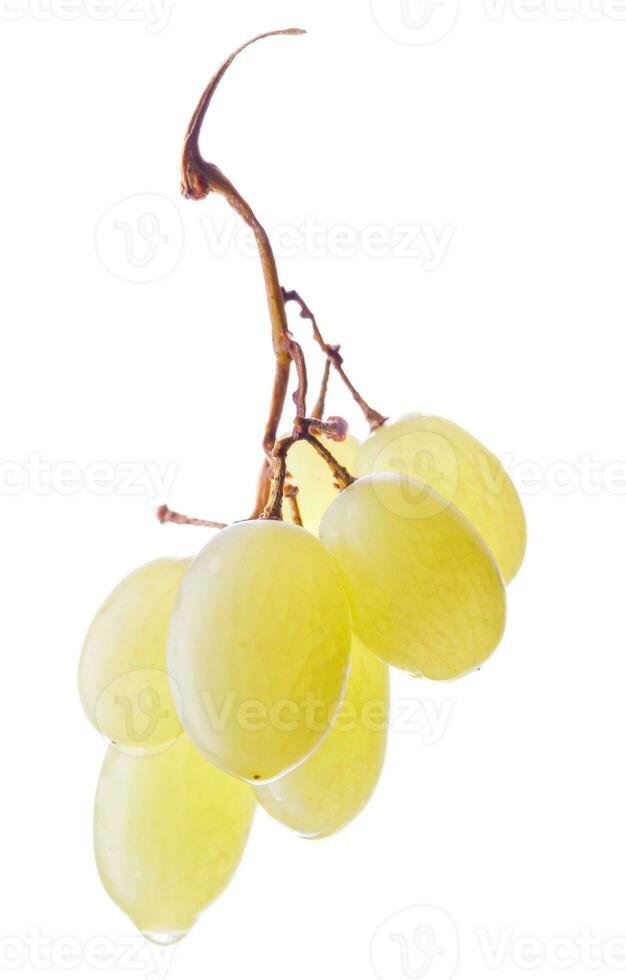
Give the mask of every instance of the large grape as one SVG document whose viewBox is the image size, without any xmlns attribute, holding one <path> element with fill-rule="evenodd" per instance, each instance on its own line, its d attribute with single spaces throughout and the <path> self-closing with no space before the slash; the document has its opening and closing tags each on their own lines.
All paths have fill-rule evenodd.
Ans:
<svg viewBox="0 0 626 980">
<path fill-rule="evenodd" d="M 109 895 L 147 937 L 157 942 L 168 943 L 182 938 L 193 925 L 199 913 L 224 890 L 238 865 L 248 837 L 255 806 L 254 794 L 248 785 L 219 771 L 201 756 L 183 734 L 170 746 L 158 754 L 123 752 L 113 746 L 108 750 L 101 772 L 96 795 L 94 822 L 94 844 L 99 875 Z"/>
<path fill-rule="evenodd" d="M 348 681 L 343 701 L 329 734 L 308 760 L 283 777 L 256 789 L 257 799 L 273 817 L 308 838 L 328 836 L 343 827 L 363 809 L 375 789 L 383 764 L 386 746 L 389 703 L 389 672 L 387 666 L 372 654 L 353 636 Z"/>
<path fill-rule="evenodd" d="M 460 512 L 424 483 L 394 474 L 381 474 L 359 479 L 339 495 L 324 517 L 320 530 L 321 540 L 338 561 L 351 606 L 354 632 L 371 651 L 392 665 L 439 681 L 456 677 L 480 665 L 497 646 L 504 630 L 506 602 L 504 585 L 496 563 L 482 539 Z"/>
<path fill-rule="evenodd" d="M 385 472 L 394 472 L 420 480 L 429 485 L 458 508 L 476 528 L 492 551 L 505 580 L 510 583 L 520 567 L 526 547 L 526 524 L 521 502 L 513 484 L 496 457 L 470 434 L 454 423 L 437 417 L 411 414 L 380 428 L 358 448 L 357 472 L 362 475 Z"/>
<path fill-rule="evenodd" d="M 328 465 L 307 441 L 299 441 L 290 448 L 288 456 L 288 468 L 291 475 L 290 482 L 299 488 L 297 498 L 303 525 L 314 534 L 318 534 L 320 522 L 325 512 L 336 496 L 338 492 L 333 483 L 332 475 Z M 321 436 L 320 441 L 326 446 L 338 462 L 352 474 L 354 470 L 359 442 L 349 434 L 343 442 L 334 442 Z M 286 501 L 283 508 L 285 518 L 291 521 L 291 509 Z"/>
<path fill-rule="evenodd" d="M 174 738 L 181 732 L 180 724 L 171 694 L 166 671 L 166 647 L 169 622 L 179 588 L 191 559 L 159 559 L 136 569 L 115 588 L 97 612 L 86 636 L 79 666 L 79 690 L 84 709 L 95 727 L 111 741 L 130 747 L 146 747 L 158 745 Z"/>
<path fill-rule="evenodd" d="M 277 776 L 297 765 L 311 752 L 330 726 L 345 682 L 350 645 L 349 608 L 336 565 L 317 538 L 298 526 L 263 520 L 238 523 L 216 535 L 195 560 L 183 582 L 171 624 L 167 665 L 180 693 L 184 728 L 200 750 L 221 769 L 250 781 L 261 782 Z"/>
</svg>

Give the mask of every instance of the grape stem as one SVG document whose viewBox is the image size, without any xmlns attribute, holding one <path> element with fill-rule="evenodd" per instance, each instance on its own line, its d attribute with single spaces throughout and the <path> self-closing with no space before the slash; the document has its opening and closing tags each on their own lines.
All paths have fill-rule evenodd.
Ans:
<svg viewBox="0 0 626 980">
<path fill-rule="evenodd" d="M 354 386 L 348 377 L 343 367 L 343 358 L 340 353 L 340 346 L 326 343 L 319 329 L 316 318 L 308 306 L 296 290 L 287 291 L 283 288 L 283 296 L 285 303 L 296 302 L 300 308 L 300 318 L 309 320 L 312 325 L 314 339 L 325 354 L 327 359 L 327 369 L 332 364 L 364 414 L 372 432 L 385 424 L 388 419 L 369 405 Z M 328 376 L 325 371 L 322 387 L 314 415 L 322 417 L 328 381 Z"/>
<path fill-rule="evenodd" d="M 277 441 L 272 452 L 274 460 L 272 481 L 267 504 L 259 518 L 266 520 L 282 520 L 282 500 L 287 492 L 286 481 L 288 452 L 296 442 L 304 440 L 314 448 L 331 469 L 335 485 L 340 490 L 345 489 L 354 482 L 354 478 L 335 458 L 316 436 L 322 435 L 333 441 L 343 441 L 347 434 L 347 425 L 344 420 L 338 417 L 331 417 L 325 422 L 315 418 L 296 417 L 291 435 Z"/>
<path fill-rule="evenodd" d="M 287 394 L 291 362 L 295 365 L 298 377 L 298 386 L 294 399 L 297 415 L 306 416 L 307 377 L 306 364 L 302 350 L 290 334 L 275 259 L 267 233 L 248 204 L 228 178 L 214 165 L 204 160 L 199 148 L 199 136 L 206 114 L 218 85 L 235 58 L 249 46 L 259 40 L 274 36 L 304 34 L 304 30 L 293 28 L 259 35 L 240 47 L 226 59 L 207 85 L 193 114 L 186 133 L 183 150 L 181 189 L 184 197 L 194 200 L 204 199 L 212 191 L 223 196 L 236 213 L 248 224 L 254 234 L 262 264 L 272 330 L 272 339 L 275 356 L 275 373 L 270 406 L 270 411 L 263 438 L 264 461 L 258 485 L 256 502 L 252 518 L 258 517 L 263 510 L 267 501 L 272 470 L 272 453 Z"/>
<path fill-rule="evenodd" d="M 285 483 L 283 495 L 283 499 L 286 499 L 289 503 L 292 514 L 292 520 L 294 524 L 302 527 L 303 523 L 298 501 L 298 487 Z"/>
<path fill-rule="evenodd" d="M 290 334 L 274 256 L 267 233 L 248 204 L 232 183 L 218 167 L 203 158 L 199 146 L 199 136 L 206 114 L 218 85 L 229 67 L 238 55 L 256 41 L 274 36 L 305 34 L 303 30 L 295 28 L 262 34 L 247 42 L 227 58 L 207 85 L 193 114 L 186 133 L 183 150 L 181 189 L 184 197 L 194 200 L 202 200 L 212 192 L 220 194 L 251 229 L 255 237 L 261 260 L 272 327 L 272 338 L 276 364 L 269 419 L 266 425 L 263 441 L 265 454 L 270 454 L 274 444 L 287 392 L 291 362 L 295 364 L 298 376 L 298 388 L 294 397 L 297 414 L 306 415 L 307 376 L 305 360 L 301 349 Z"/>
<path fill-rule="evenodd" d="M 331 361 L 328 357 L 325 362 L 324 370 L 319 395 L 312 412 L 313 416 L 322 419 L 325 412 L 325 405 L 330 375 Z"/>
<path fill-rule="evenodd" d="M 161 505 L 157 510 L 156 515 L 161 524 L 171 523 L 181 525 L 186 525 L 207 527 L 217 529 L 225 529 L 228 525 L 224 523 L 189 517 L 174 511 L 165 505 Z"/>
<path fill-rule="evenodd" d="M 353 478 L 315 436 L 320 435 L 340 442 L 347 435 L 347 422 L 337 417 L 322 421 L 331 361 L 365 412 L 372 430 L 386 420 L 367 405 L 345 375 L 339 350 L 324 343 L 313 316 L 296 292 L 286 293 L 280 285 L 275 258 L 268 235 L 250 206 L 233 184 L 217 166 L 205 160 L 200 151 L 199 138 L 204 119 L 221 79 L 239 54 L 258 40 L 281 35 L 300 35 L 307 32 L 294 28 L 264 33 L 247 42 L 230 55 L 208 83 L 192 116 L 185 136 L 181 168 L 181 192 L 189 200 L 202 200 L 212 192 L 219 194 L 253 231 L 260 256 L 272 329 L 272 341 L 275 357 L 275 370 L 269 414 L 263 437 L 264 462 L 258 484 L 256 504 L 251 518 L 282 519 L 282 498 L 289 497 L 296 522 L 301 522 L 296 489 L 286 484 L 288 449 L 297 441 L 304 440 L 310 443 L 328 464 L 338 487 L 343 488 L 353 482 Z M 308 386 L 306 361 L 301 347 L 294 339 L 288 326 L 285 304 L 293 298 L 300 303 L 301 315 L 313 321 L 315 338 L 326 354 L 327 362 L 322 387 L 313 418 L 307 418 L 306 406 Z M 296 415 L 291 435 L 277 442 L 277 433 L 284 408 L 292 363 L 297 373 L 297 387 L 293 397 Z M 221 523 L 186 517 L 163 506 L 156 512 L 160 522 L 223 528 Z"/>
</svg>

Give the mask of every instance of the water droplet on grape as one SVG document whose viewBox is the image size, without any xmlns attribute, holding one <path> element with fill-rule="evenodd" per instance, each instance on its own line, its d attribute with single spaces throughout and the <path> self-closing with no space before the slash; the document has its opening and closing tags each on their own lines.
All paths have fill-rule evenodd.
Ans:
<svg viewBox="0 0 626 980">
<path fill-rule="evenodd" d="M 146 939 L 151 942 L 161 946 L 167 946 L 172 945 L 180 941 L 186 936 L 187 932 L 186 930 L 168 932 L 164 931 L 160 932 L 144 932 L 143 934 Z"/>
</svg>

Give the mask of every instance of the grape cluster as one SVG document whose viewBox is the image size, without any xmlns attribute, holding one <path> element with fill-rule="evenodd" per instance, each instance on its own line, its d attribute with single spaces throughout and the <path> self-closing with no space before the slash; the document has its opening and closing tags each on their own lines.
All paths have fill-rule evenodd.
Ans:
<svg viewBox="0 0 626 980">
<path fill-rule="evenodd" d="M 306 419 L 306 378 L 298 347 L 283 321 L 286 294 L 274 291 L 270 247 L 258 236 L 276 329 L 277 376 L 258 506 L 253 518 L 222 528 L 192 560 L 158 559 L 132 572 L 106 599 L 89 627 L 79 666 L 80 699 L 92 724 L 110 741 L 96 793 L 94 832 L 97 866 L 105 889 L 147 937 L 162 944 L 178 940 L 191 928 L 200 912 L 226 887 L 244 852 L 257 802 L 275 819 L 307 838 L 323 838 L 341 829 L 361 811 L 375 790 L 385 756 L 389 715 L 389 666 L 437 681 L 455 679 L 483 664 L 500 643 L 506 619 L 506 587 L 521 565 L 526 541 L 525 519 L 518 495 L 497 458 L 462 428 L 441 418 L 412 414 L 392 423 L 370 409 L 347 380 L 337 348 L 326 346 L 313 319 L 316 338 L 365 411 L 372 434 L 360 445 L 337 418 L 324 419 L 325 383 L 312 418 Z M 230 200 L 236 193 L 220 172 L 185 165 L 183 185 L 194 198 L 216 188 Z M 298 368 L 297 414 L 292 434 L 276 439 L 291 362 Z M 167 512 L 168 518 L 195 525 L 204 523 Z M 213 90 L 193 119 L 198 127 Z"/>
<path fill-rule="evenodd" d="M 80 693 L 89 718 L 114 744 L 107 752 L 97 791 L 94 830 L 98 869 L 108 893 L 148 937 L 165 943 L 186 934 L 200 911 L 226 886 L 242 855 L 257 800 L 270 815 L 307 838 L 324 837 L 339 830 L 362 810 L 376 786 L 385 755 L 389 697 L 389 664 L 432 679 L 451 679 L 481 665 L 499 643 L 505 620 L 504 572 L 520 566 L 526 531 L 518 496 L 493 456 L 454 424 L 415 415 L 383 427 L 359 447 L 351 436 L 337 454 L 366 474 L 338 494 L 324 464 L 306 443 L 288 466 L 300 490 L 303 527 L 274 520 L 245 521 L 218 532 L 193 561 L 161 559 L 132 572 L 107 598 L 89 629 L 80 663 Z M 446 432 L 445 451 L 429 457 L 443 486 L 458 489 L 447 497 L 408 473 L 431 433 Z M 487 459 L 496 491 L 476 475 Z"/>
</svg>

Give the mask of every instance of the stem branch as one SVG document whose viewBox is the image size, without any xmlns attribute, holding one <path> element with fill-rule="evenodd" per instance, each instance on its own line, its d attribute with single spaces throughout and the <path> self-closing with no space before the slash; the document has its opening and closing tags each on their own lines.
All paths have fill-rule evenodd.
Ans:
<svg viewBox="0 0 626 980">
<path fill-rule="evenodd" d="M 341 490 L 351 485 L 356 480 L 335 458 L 329 450 L 316 438 L 316 434 L 321 434 L 332 440 L 341 441 L 346 437 L 347 425 L 343 419 L 333 417 L 324 422 L 315 418 L 296 417 L 291 435 L 277 441 L 272 454 L 274 461 L 269 497 L 261 518 L 268 520 L 282 520 L 282 499 L 287 494 L 286 485 L 288 452 L 295 443 L 302 440 L 310 443 L 330 468 L 336 487 Z"/>
<path fill-rule="evenodd" d="M 300 317 L 309 320 L 312 325 L 314 339 L 322 349 L 349 390 L 365 416 L 372 432 L 386 423 L 387 418 L 370 406 L 360 394 L 348 377 L 343 367 L 343 359 L 340 353 L 340 345 L 331 345 L 325 342 L 314 315 L 297 291 L 293 290 L 289 291 L 283 290 L 283 296 L 285 303 L 292 301 L 296 302 L 300 308 Z M 325 393 L 324 385 L 320 396 L 322 407 L 324 403 Z"/>
<path fill-rule="evenodd" d="M 161 524 L 170 523 L 181 525 L 199 526 L 217 529 L 225 529 L 228 525 L 224 523 L 192 518 L 171 510 L 165 505 L 161 505 L 157 510 L 156 514 L 158 519 Z"/>
</svg>

